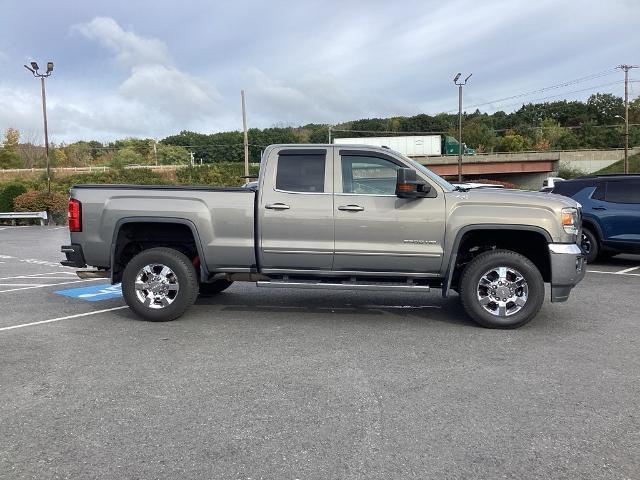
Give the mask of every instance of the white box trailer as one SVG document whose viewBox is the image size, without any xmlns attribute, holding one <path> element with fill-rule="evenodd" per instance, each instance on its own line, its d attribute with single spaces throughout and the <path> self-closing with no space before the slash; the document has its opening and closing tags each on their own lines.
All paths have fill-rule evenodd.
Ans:
<svg viewBox="0 0 640 480">
<path fill-rule="evenodd" d="M 380 147 L 387 147 L 400 153 L 407 156 L 433 156 L 442 154 L 441 135 L 429 135 L 425 136 L 401 136 L 379 137 L 365 137 L 335 138 L 334 144 L 341 144 L 368 145 Z"/>
</svg>

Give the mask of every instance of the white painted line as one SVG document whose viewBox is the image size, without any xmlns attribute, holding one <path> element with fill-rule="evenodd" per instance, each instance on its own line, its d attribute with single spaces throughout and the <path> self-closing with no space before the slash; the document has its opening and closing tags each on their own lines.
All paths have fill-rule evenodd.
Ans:
<svg viewBox="0 0 640 480">
<path fill-rule="evenodd" d="M 635 266 L 637 267 L 634 267 L 628 268 L 614 273 L 619 274 L 624 274 L 640 268 L 640 266 Z"/>
<path fill-rule="evenodd" d="M 615 275 L 632 276 L 636 276 L 640 277 L 640 274 L 632 273 L 612 272 L 608 271 L 588 270 L 586 271 L 589 273 L 593 273 L 608 274 Z"/>
<path fill-rule="evenodd" d="M 43 286 L 43 284 L 23 283 L 0 283 L 0 286 L 2 286 L 19 287 L 24 286 Z"/>
<path fill-rule="evenodd" d="M 126 305 L 112 308 L 94 311 L 89 312 L 85 313 L 72 315 L 46 320 L 17 325 L 5 327 L 1 327 L 0 331 L 4 331 L 9 330 L 31 326 L 49 323 L 70 319 L 93 315 L 128 308 Z"/>
<path fill-rule="evenodd" d="M 37 278 L 41 276 L 42 275 L 59 275 L 63 274 L 72 275 L 76 275 L 75 272 L 62 272 L 59 271 L 55 272 L 43 273 L 27 275 L 22 275 L 7 277 L 0 277 L 0 280 L 18 279 L 33 278 Z M 57 277 L 60 278 L 68 278 L 66 277 Z M 53 277 L 49 277 L 47 278 L 51 278 Z"/>
<path fill-rule="evenodd" d="M 48 230 L 53 230 L 66 229 L 69 227 L 65 226 L 61 226 L 63 227 L 56 227 L 48 228 Z"/>
<path fill-rule="evenodd" d="M 103 278 L 96 279 L 92 279 L 78 280 L 67 282 L 63 282 L 33 286 L 16 288 L 5 290 L 0 290 L 0 293 L 4 293 L 22 290 L 47 287 L 54 286 L 70 284 L 87 282 L 88 281 L 93 281 L 106 280 Z"/>
</svg>

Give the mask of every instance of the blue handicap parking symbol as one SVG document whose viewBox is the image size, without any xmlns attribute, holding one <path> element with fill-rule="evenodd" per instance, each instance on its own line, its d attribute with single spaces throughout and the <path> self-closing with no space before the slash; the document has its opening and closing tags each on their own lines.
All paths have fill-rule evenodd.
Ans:
<svg viewBox="0 0 640 480">
<path fill-rule="evenodd" d="M 83 300 L 92 302 L 122 297 L 121 286 L 120 284 L 110 285 L 112 284 L 101 284 L 99 285 L 93 285 L 86 287 L 77 288 L 55 291 L 54 293 L 73 298 L 77 298 Z"/>
</svg>

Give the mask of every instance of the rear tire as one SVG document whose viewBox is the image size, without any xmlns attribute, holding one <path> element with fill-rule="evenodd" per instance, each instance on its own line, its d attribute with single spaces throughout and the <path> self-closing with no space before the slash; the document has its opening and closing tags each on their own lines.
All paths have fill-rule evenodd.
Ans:
<svg viewBox="0 0 640 480">
<path fill-rule="evenodd" d="M 470 317 L 482 327 L 510 329 L 517 328 L 527 323 L 537 315 L 544 300 L 544 283 L 538 268 L 525 256 L 509 250 L 492 250 L 479 255 L 470 262 L 465 269 L 460 280 L 461 298 L 463 306 Z"/>
<path fill-rule="evenodd" d="M 198 291 L 198 280 L 196 271 L 190 259 L 180 252 L 170 248 L 161 247 L 145 250 L 134 257 L 127 265 L 124 271 L 122 281 L 122 290 L 125 301 L 132 311 L 145 320 L 157 322 L 170 321 L 179 317 L 195 302 Z"/>
<path fill-rule="evenodd" d="M 588 228 L 584 227 L 583 226 L 581 243 L 581 247 L 585 253 L 585 258 L 588 263 L 594 263 L 600 254 L 600 250 L 597 236 Z"/>
<path fill-rule="evenodd" d="M 199 294 L 202 296 L 212 296 L 217 294 L 225 290 L 231 286 L 233 282 L 228 280 L 220 279 L 213 282 L 207 283 L 200 283 L 199 288 Z"/>
</svg>

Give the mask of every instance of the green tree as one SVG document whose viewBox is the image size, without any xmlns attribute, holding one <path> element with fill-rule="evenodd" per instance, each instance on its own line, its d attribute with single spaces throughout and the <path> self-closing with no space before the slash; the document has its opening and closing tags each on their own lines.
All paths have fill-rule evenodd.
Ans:
<svg viewBox="0 0 640 480">
<path fill-rule="evenodd" d="M 18 146 L 20 137 L 20 131 L 14 128 L 10 127 L 6 129 L 5 128 L 3 144 L 6 147 L 14 148 Z"/>
<path fill-rule="evenodd" d="M 22 167 L 22 163 L 20 157 L 16 152 L 9 148 L 5 147 L 0 147 L 0 169 L 13 169 Z"/>
<path fill-rule="evenodd" d="M 188 150 L 184 147 L 172 145 L 158 144 L 157 147 L 157 153 L 158 163 L 164 165 L 187 164 L 190 162 L 190 155 Z"/>
<path fill-rule="evenodd" d="M 481 117 L 475 117 L 463 124 L 463 141 L 468 147 L 473 148 L 479 153 L 492 151 L 498 141 L 494 130 L 485 124 L 485 120 Z"/>
<path fill-rule="evenodd" d="M 614 95 L 607 93 L 597 93 L 592 95 L 591 95 L 587 101 L 587 107 L 591 110 L 597 121 L 600 125 L 607 125 L 617 123 L 616 116 L 624 116 L 624 104 L 623 99 Z"/>
<path fill-rule="evenodd" d="M 502 138 L 501 137 L 497 143 L 496 150 L 500 152 L 517 152 L 525 150 L 528 146 L 528 142 L 523 136 L 518 134 L 513 130 L 507 130 Z"/>
<path fill-rule="evenodd" d="M 137 151 L 131 147 L 126 147 L 118 150 L 114 155 L 111 161 L 111 166 L 115 168 L 119 169 L 123 168 L 128 165 L 139 165 L 144 161 L 144 157 Z"/>
</svg>

